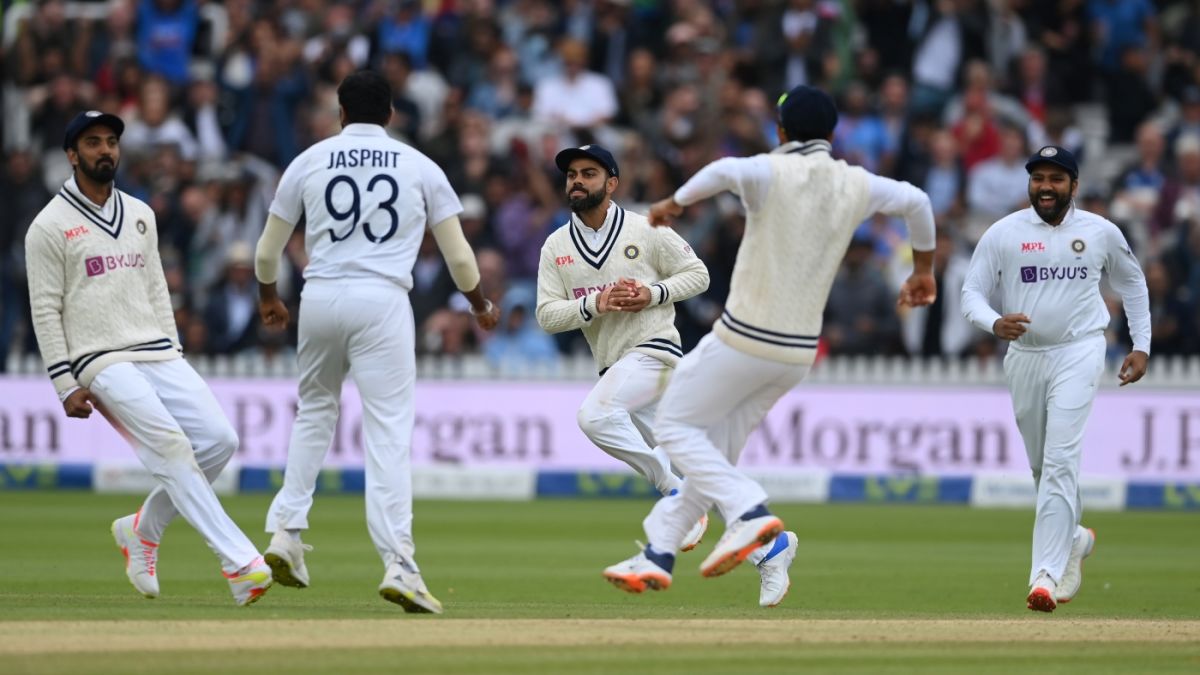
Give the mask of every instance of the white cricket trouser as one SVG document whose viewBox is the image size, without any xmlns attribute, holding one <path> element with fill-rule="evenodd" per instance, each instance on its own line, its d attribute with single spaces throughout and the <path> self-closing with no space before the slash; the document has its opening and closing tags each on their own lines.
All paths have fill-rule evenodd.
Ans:
<svg viewBox="0 0 1200 675">
<path fill-rule="evenodd" d="M 139 459 L 159 482 L 143 503 L 138 521 L 138 532 L 144 539 L 159 542 L 169 522 L 180 514 L 197 530 L 220 559 L 225 572 L 234 572 L 251 563 L 259 556 L 257 549 L 223 509 L 210 484 L 219 474 L 238 448 L 238 437 L 206 384 L 185 360 L 181 358 L 168 361 L 115 363 L 103 369 L 94 379 L 89 388 L 101 405 L 101 412 L 131 443 Z"/>
<path fill-rule="evenodd" d="M 1081 503 L 1078 480 L 1084 430 L 1104 368 L 1105 340 L 1103 336 L 1094 336 L 1082 340 L 1042 351 L 1024 350 L 1010 346 L 1004 360 L 1004 369 L 1011 395 L 1017 424 L 1023 439 L 1037 489 L 1037 501 L 1034 527 L 1030 584 L 1043 569 L 1057 582 L 1061 580 L 1081 518 Z"/>
<path fill-rule="evenodd" d="M 407 293 L 389 281 L 349 281 L 309 280 L 303 290 L 299 318 L 299 408 L 291 435 L 283 486 L 268 511 L 266 530 L 307 529 L 316 480 L 335 431 L 343 382 L 349 372 L 360 393 L 363 409 L 363 436 L 366 454 L 365 489 L 368 531 L 386 565 L 401 556 L 413 563 L 411 466 L 410 451 L 414 420 L 415 355 L 413 317 Z"/>
<path fill-rule="evenodd" d="M 630 352 L 613 364 L 603 375 L 585 399 L 578 412 L 577 419 L 580 428 L 589 439 L 608 454 L 628 464 L 653 484 L 661 494 L 667 495 L 680 487 L 681 481 L 672 471 L 665 450 L 656 446 L 653 425 L 658 401 L 666 387 L 673 369 L 661 360 L 636 352 Z"/>
<path fill-rule="evenodd" d="M 672 464 L 686 477 L 679 498 L 658 500 L 643 524 L 650 544 L 657 550 L 674 553 L 693 524 L 715 503 L 727 524 L 767 500 L 766 490 L 735 467 L 748 437 L 778 400 L 804 378 L 811 366 L 780 363 L 745 354 L 728 346 L 710 333 L 680 361 L 660 403 L 655 431 Z"/>
</svg>

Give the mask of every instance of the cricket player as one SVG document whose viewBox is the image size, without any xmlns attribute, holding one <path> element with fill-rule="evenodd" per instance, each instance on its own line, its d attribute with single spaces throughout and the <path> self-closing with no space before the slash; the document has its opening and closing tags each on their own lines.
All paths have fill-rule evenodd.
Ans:
<svg viewBox="0 0 1200 675">
<path fill-rule="evenodd" d="M 467 296 L 479 327 L 490 331 L 498 322 L 498 309 L 484 297 L 474 254 L 458 221 L 462 206 L 442 170 L 419 151 L 388 136 L 384 128 L 392 116 L 392 92 L 386 80 L 374 71 L 358 71 L 346 77 L 338 88 L 343 132 L 311 146 L 291 163 L 281 177 L 256 254 L 256 275 L 260 283 L 260 313 L 266 326 L 283 328 L 290 318 L 276 291 L 278 261 L 295 224 L 306 219 L 305 241 L 308 258 L 299 314 L 299 406 L 290 441 L 284 483 L 269 509 L 266 530 L 274 533 L 265 556 L 279 584 L 303 588 L 309 584 L 301 533 L 305 529 L 318 474 L 335 430 L 343 381 L 349 373 L 362 397 L 368 530 L 386 568 L 379 593 L 412 613 L 442 613 L 442 605 L 426 586 L 414 557 L 410 448 L 414 419 L 415 344 L 413 318 L 408 293 L 413 284 L 412 271 L 426 227 L 430 227 L 457 287 Z"/>
<path fill-rule="evenodd" d="M 184 360 L 159 254 L 156 216 L 147 204 L 113 187 L 120 160 L 120 138 L 125 126 L 118 116 L 97 111 L 80 112 L 67 126 L 63 146 L 74 173 L 31 224 L 25 240 L 33 324 L 43 360 L 68 417 L 87 418 L 97 408 L 131 444 L 136 455 L 158 482 L 137 513 L 117 519 L 110 529 L 126 560 L 126 574 L 136 590 L 149 599 L 158 597 L 157 548 L 167 526 L 179 513 L 198 530 L 219 559 L 237 605 L 253 604 L 271 585 L 270 570 L 250 540 L 227 515 L 210 485 L 238 448 L 238 437 L 205 383 Z"/>
<path fill-rule="evenodd" d="M 768 510 L 764 488 L 734 467 L 746 439 L 777 400 L 804 378 L 814 360 L 823 313 L 833 279 L 855 229 L 873 212 L 904 216 L 911 234 L 915 272 L 903 283 L 898 304 L 912 306 L 929 305 L 937 295 L 932 269 L 935 234 L 929 197 L 913 186 L 874 175 L 830 157 L 831 139 L 838 115 L 831 97 L 817 89 L 799 85 L 779 99 L 777 131 L 781 145 L 772 152 L 747 158 L 724 158 L 704 167 L 670 197 L 651 206 L 650 224 L 665 225 L 686 206 L 727 190 L 739 196 L 747 212 L 746 230 L 738 252 L 725 311 L 710 333 L 679 364 L 660 403 L 655 430 L 671 461 L 686 477 L 679 499 L 658 500 L 644 524 L 649 544 L 633 557 L 605 569 L 604 576 L 616 586 L 632 593 L 669 588 L 676 554 L 691 523 L 715 503 L 727 525 L 724 534 L 699 569 L 708 578 L 726 573 L 748 557 L 761 567 L 762 559 L 794 549 L 796 543 L 779 539 L 785 524 Z"/>
<path fill-rule="evenodd" d="M 1121 386 L 1140 380 L 1146 372 L 1151 336 L 1148 293 L 1143 274 L 1123 235 L 1111 221 L 1072 206 L 1078 186 L 1078 166 L 1069 150 L 1046 145 L 1027 160 L 1028 192 L 1032 207 L 1004 217 L 985 231 L 973 255 L 962 291 L 963 313 L 975 326 L 1011 342 L 1003 363 L 1015 413 L 1037 489 L 1028 608 L 1048 612 L 1073 598 L 1082 584 L 1082 562 L 1094 548 L 1095 532 L 1082 527 L 1078 478 L 1084 429 L 1104 367 L 1106 345 L 1104 331 L 1111 320 L 1099 288 L 1101 273 L 1107 273 L 1110 286 L 1121 295 L 1134 346 L 1119 370 Z M 999 313 L 988 302 L 998 290 Z"/>
<path fill-rule="evenodd" d="M 678 493 L 682 480 L 674 474 L 664 451 L 656 446 L 652 427 L 657 403 L 675 365 L 683 354 L 675 319 L 674 304 L 707 290 L 709 279 L 708 269 L 674 230 L 651 227 L 644 216 L 624 210 L 611 199 L 619 183 L 619 169 L 611 152 L 595 144 L 561 150 L 555 161 L 566 177 L 566 195 L 572 211 L 570 221 L 549 235 L 541 250 L 536 314 L 539 323 L 549 334 L 581 329 L 599 367 L 600 379 L 578 410 L 577 420 L 583 433 L 606 453 L 630 465 L 667 497 Z M 701 515 L 681 548 L 689 550 L 699 543 L 707 526 L 707 515 Z"/>
</svg>

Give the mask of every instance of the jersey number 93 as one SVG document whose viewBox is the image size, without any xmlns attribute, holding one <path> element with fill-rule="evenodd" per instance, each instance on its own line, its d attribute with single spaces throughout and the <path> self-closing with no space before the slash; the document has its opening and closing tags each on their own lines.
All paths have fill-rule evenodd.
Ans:
<svg viewBox="0 0 1200 675">
<path fill-rule="evenodd" d="M 350 237 L 354 232 L 362 216 L 362 194 L 356 181 L 347 175 L 339 175 L 330 180 L 325 191 L 325 206 L 330 217 L 339 223 L 349 221 L 349 225 L 340 236 L 331 229 L 329 234 L 333 242 L 340 242 Z M 387 174 L 377 174 L 368 181 L 365 192 L 375 194 L 378 188 L 379 192 L 386 192 L 386 198 L 379 202 L 378 209 L 386 212 L 390 219 L 387 229 L 381 234 L 376 234 L 370 222 L 362 221 L 363 232 L 368 240 L 377 244 L 385 242 L 395 234 L 399 225 L 399 216 L 395 209 L 395 202 L 399 195 L 399 188 L 395 180 Z M 334 197 L 340 197 L 348 192 L 350 196 L 348 208 L 339 208 Z M 338 199 L 339 203 L 345 204 L 344 199 Z"/>
</svg>

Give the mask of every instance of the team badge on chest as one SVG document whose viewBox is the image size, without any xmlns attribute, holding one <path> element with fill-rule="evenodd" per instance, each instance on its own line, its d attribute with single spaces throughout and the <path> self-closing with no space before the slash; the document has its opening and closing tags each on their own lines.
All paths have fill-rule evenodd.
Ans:
<svg viewBox="0 0 1200 675">
<path fill-rule="evenodd" d="M 1086 248 L 1085 242 L 1081 239 L 1076 239 L 1071 242 L 1071 248 L 1074 253 L 1079 254 L 1083 253 Z"/>
<path fill-rule="evenodd" d="M 144 235 L 147 230 L 147 223 L 143 220 L 139 219 L 136 224 L 136 228 L 139 233 Z"/>
<path fill-rule="evenodd" d="M 640 250 L 635 244 L 630 244 L 624 248 L 624 254 L 626 258 L 632 260 L 637 259 L 640 254 Z"/>
</svg>

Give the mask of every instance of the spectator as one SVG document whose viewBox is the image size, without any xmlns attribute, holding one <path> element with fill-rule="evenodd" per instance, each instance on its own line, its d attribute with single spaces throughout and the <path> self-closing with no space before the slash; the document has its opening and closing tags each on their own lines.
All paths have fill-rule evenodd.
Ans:
<svg viewBox="0 0 1200 675">
<path fill-rule="evenodd" d="M 222 279 L 209 295 L 207 308 L 205 314 L 210 352 L 220 354 L 233 354 L 254 345 L 259 323 L 257 308 L 257 285 L 254 278 L 253 259 L 254 254 L 252 246 L 245 242 L 238 242 L 229 248 L 225 261 L 225 271 Z"/>
<path fill-rule="evenodd" d="M 532 368 L 552 366 L 558 362 L 559 354 L 553 337 L 542 330 L 532 318 L 536 297 L 527 287 L 518 287 L 509 290 L 503 298 L 503 314 L 500 324 L 484 345 L 484 354 L 489 364 L 503 373 L 521 373 Z"/>
<path fill-rule="evenodd" d="M 1001 132 L 1000 154 L 980 163 L 969 172 L 967 196 L 967 207 L 976 214 L 995 220 L 1016 210 L 1028 207 L 1028 173 L 1025 168 L 1027 154 L 1023 133 L 1014 127 L 1005 127 Z"/>
<path fill-rule="evenodd" d="M 0 178 L 0 194 L 5 195 L 4 209 L 0 209 L 0 275 L 0 373 L 5 372 L 7 358 L 16 336 L 24 336 L 25 343 L 20 352 L 36 352 L 29 307 L 24 242 L 26 233 L 34 218 L 51 197 L 36 172 L 37 166 L 33 154 L 27 150 L 15 150 L 9 154 L 4 171 Z"/>
<path fill-rule="evenodd" d="M 175 146 L 184 162 L 194 162 L 198 155 L 198 144 L 191 131 L 178 116 L 172 113 L 170 87 L 166 79 L 157 75 L 152 75 L 143 80 L 139 100 L 139 115 L 128 122 L 121 140 L 123 153 L 132 158 L 148 155 L 164 146 Z"/>
<path fill-rule="evenodd" d="M 431 32 L 431 23 L 422 10 L 420 0 L 396 0 L 394 12 L 380 21 L 376 37 L 379 50 L 384 53 L 392 53 L 401 52 L 406 54 L 414 67 L 419 70 L 426 66 Z"/>
<path fill-rule="evenodd" d="M 584 70 L 587 62 L 587 47 L 580 42 L 567 39 L 560 44 L 559 49 L 563 70 L 561 75 L 546 78 L 537 82 L 534 88 L 533 114 L 535 118 L 574 129 L 592 129 L 606 123 L 617 115 L 617 101 L 611 81 L 603 75 Z M 587 105 L 581 105 L 580 101 L 587 101 Z"/>
<path fill-rule="evenodd" d="M 181 86 L 187 83 L 189 60 L 192 54 L 199 25 L 199 16 L 196 0 L 141 0 L 138 9 L 137 26 L 138 61 L 145 71 L 163 76 L 174 85 Z"/>
<path fill-rule="evenodd" d="M 937 300 L 930 306 L 913 308 L 904 316 L 902 328 L 905 347 L 909 354 L 927 357 L 958 357 L 963 356 L 976 336 L 974 327 L 966 320 L 960 308 L 961 289 L 965 279 L 970 257 L 958 244 L 954 235 L 944 227 L 938 228 L 934 262 L 934 272 L 938 287 Z"/>
<path fill-rule="evenodd" d="M 1151 230 L 1158 236 L 1165 236 L 1170 232 L 1182 233 L 1186 230 L 1188 222 L 1200 222 L 1200 135 L 1186 135 L 1179 138 L 1174 145 L 1177 167 L 1176 176 L 1167 181 L 1161 192 L 1153 220 Z"/>
<path fill-rule="evenodd" d="M 946 131 L 934 132 L 931 142 L 931 162 L 924 177 L 915 182 L 929 195 L 936 222 L 944 223 L 946 219 L 951 219 L 962 215 L 965 209 L 964 197 L 966 190 L 966 179 L 959 156 L 957 142 L 953 135 Z"/>
<path fill-rule="evenodd" d="M 838 123 L 834 133 L 833 146 L 835 155 L 852 164 L 859 165 L 874 173 L 878 173 L 880 164 L 891 160 L 894 150 L 889 141 L 887 130 L 880 118 L 871 111 L 868 91 L 863 83 L 855 82 L 848 86 L 839 115 Z"/>
<path fill-rule="evenodd" d="M 1110 143 L 1128 143 L 1133 140 L 1135 129 L 1158 107 L 1157 98 L 1147 81 L 1149 66 L 1149 54 L 1143 49 L 1132 45 L 1124 48 L 1121 55 L 1118 69 L 1109 74 L 1106 85 Z"/>
<path fill-rule="evenodd" d="M 1152 339 L 1151 349 L 1155 354 L 1164 355 L 1184 353 L 1184 347 L 1189 339 L 1182 331 L 1196 322 L 1188 318 L 1194 316 L 1194 310 L 1181 298 L 1184 294 L 1171 277 L 1170 268 L 1159 259 L 1154 259 L 1146 265 L 1146 281 L 1148 290 L 1152 325 L 1151 333 Z"/>
<path fill-rule="evenodd" d="M 1156 12 L 1150 0 L 1088 0 L 1088 11 L 1099 54 L 1099 62 L 1102 68 L 1110 72 L 1118 69 L 1125 53 L 1130 48 L 1141 49 L 1158 44 L 1158 30 Z"/>
<path fill-rule="evenodd" d="M 839 355 L 896 354 L 899 339 L 899 328 L 895 308 L 894 295 L 876 265 L 871 263 L 876 244 L 868 238 L 855 237 L 849 245 L 842 267 L 834 281 L 826 311 L 823 336 L 829 347 L 829 353 Z"/>
</svg>

